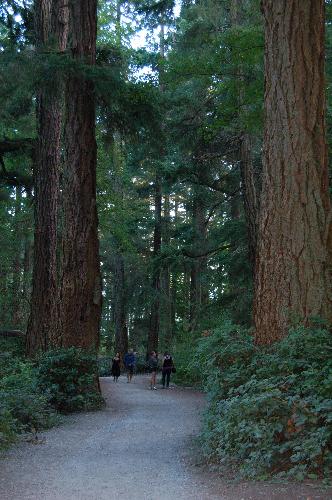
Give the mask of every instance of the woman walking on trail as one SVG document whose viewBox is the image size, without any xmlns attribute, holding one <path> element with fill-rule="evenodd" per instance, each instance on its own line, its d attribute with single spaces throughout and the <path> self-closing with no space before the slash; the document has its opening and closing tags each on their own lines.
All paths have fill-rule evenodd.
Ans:
<svg viewBox="0 0 332 500">
<path fill-rule="evenodd" d="M 152 389 L 156 390 L 156 379 L 158 367 L 158 359 L 156 351 L 152 351 L 149 358 L 148 363 L 149 368 L 151 372 L 150 387 L 151 391 Z"/>
<path fill-rule="evenodd" d="M 172 356 L 167 352 L 165 352 L 164 355 L 162 369 L 162 385 L 164 389 L 165 387 L 165 382 L 166 384 L 166 389 L 170 388 L 169 387 L 171 372 L 176 370 L 175 369 Z"/>
<path fill-rule="evenodd" d="M 136 363 L 136 357 L 134 352 L 133 349 L 129 349 L 128 353 L 126 353 L 124 360 L 124 364 L 126 368 L 127 372 L 127 383 L 131 382 L 133 376 L 134 370 Z"/>
<path fill-rule="evenodd" d="M 120 353 L 116 353 L 115 357 L 113 358 L 112 363 L 111 373 L 113 377 L 115 382 L 117 382 L 121 372 L 120 369 Z"/>
</svg>

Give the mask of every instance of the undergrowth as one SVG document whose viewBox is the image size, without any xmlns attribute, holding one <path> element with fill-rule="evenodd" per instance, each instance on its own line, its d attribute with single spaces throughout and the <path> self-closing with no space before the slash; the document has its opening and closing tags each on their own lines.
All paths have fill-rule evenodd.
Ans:
<svg viewBox="0 0 332 500">
<path fill-rule="evenodd" d="M 59 422 L 59 413 L 68 413 L 76 411 L 100 409 L 103 405 L 104 401 L 99 392 L 97 382 L 97 368 L 96 357 L 80 349 L 72 348 L 49 351 L 33 361 L 29 360 L 22 355 L 23 350 L 18 341 L 9 340 L 1 341 L 0 364 L 0 449 L 4 449 L 14 442 L 21 433 L 35 432 L 49 428 Z"/>
<path fill-rule="evenodd" d="M 222 325 L 200 340 L 192 369 L 201 372 L 209 403 L 204 422 L 203 441 L 204 454 L 209 459 L 222 463 L 226 461 L 236 464 L 244 476 L 264 478 L 271 475 L 292 477 L 298 479 L 323 477 L 330 474 L 332 458 L 332 336 L 329 330 L 319 326 L 310 329 L 302 327 L 291 330 L 285 339 L 267 348 L 257 347 L 248 331 L 225 320 Z"/>
</svg>

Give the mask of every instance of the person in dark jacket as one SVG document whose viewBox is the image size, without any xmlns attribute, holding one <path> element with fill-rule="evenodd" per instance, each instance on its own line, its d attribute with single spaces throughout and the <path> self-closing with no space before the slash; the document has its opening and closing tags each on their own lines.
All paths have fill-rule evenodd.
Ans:
<svg viewBox="0 0 332 500">
<path fill-rule="evenodd" d="M 134 352 L 133 349 L 129 349 L 129 350 L 126 354 L 124 360 L 124 364 L 126 368 L 127 372 L 127 383 L 131 382 L 133 376 L 134 370 L 136 363 L 136 357 Z"/>
<path fill-rule="evenodd" d="M 162 385 L 164 389 L 166 383 L 166 389 L 168 389 L 169 388 L 170 378 L 174 365 L 172 357 L 168 352 L 165 352 L 164 355 L 162 369 Z"/>
<path fill-rule="evenodd" d="M 115 357 L 113 358 L 112 363 L 111 373 L 113 377 L 115 382 L 117 382 L 121 372 L 120 367 L 120 353 L 116 353 Z"/>
<path fill-rule="evenodd" d="M 152 389 L 156 390 L 156 379 L 158 367 L 158 359 L 157 354 L 154 350 L 150 354 L 148 362 L 148 366 L 151 373 L 150 385 L 150 389 Z"/>
</svg>

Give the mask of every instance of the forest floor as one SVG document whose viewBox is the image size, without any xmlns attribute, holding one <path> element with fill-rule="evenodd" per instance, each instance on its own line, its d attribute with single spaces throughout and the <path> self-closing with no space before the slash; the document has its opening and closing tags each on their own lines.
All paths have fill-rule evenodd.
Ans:
<svg viewBox="0 0 332 500">
<path fill-rule="evenodd" d="M 173 387 L 169 390 L 149 390 L 147 376 L 138 376 L 129 385 L 122 376 L 116 384 L 109 378 L 101 378 L 101 384 L 108 406 L 102 411 L 65 417 L 63 425 L 40 434 L 34 446 L 31 442 L 23 441 L 7 451 L 0 461 L 0 500 L 111 500 L 116 499 L 139 500 L 252 500 L 305 500 L 332 499 L 332 489 L 320 489 L 308 484 L 235 481 L 228 473 L 214 472 L 201 465 L 195 437 L 199 433 L 200 415 L 205 405 L 203 395 L 192 390 Z"/>
</svg>

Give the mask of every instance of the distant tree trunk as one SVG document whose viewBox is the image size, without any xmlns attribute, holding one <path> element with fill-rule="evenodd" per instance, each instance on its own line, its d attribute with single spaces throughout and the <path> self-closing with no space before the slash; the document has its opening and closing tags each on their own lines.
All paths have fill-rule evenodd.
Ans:
<svg viewBox="0 0 332 500">
<path fill-rule="evenodd" d="M 148 353 L 152 351 L 156 351 L 158 347 L 160 322 L 160 264 L 159 260 L 161 248 L 161 214 L 162 206 L 161 183 L 161 178 L 159 173 L 157 171 L 155 179 L 154 211 L 155 216 L 153 242 L 153 258 L 152 281 L 153 296 L 150 319 L 150 325 L 148 339 Z"/>
<path fill-rule="evenodd" d="M 166 348 L 169 349 L 170 347 L 173 335 L 172 307 L 171 284 L 170 267 L 168 263 L 163 266 L 162 275 L 162 305 L 163 319 L 162 323 L 164 336 L 164 343 Z M 171 220 L 170 215 L 170 197 L 168 193 L 164 195 L 163 231 L 162 240 L 164 246 L 169 246 L 170 242 L 170 224 Z"/>
<path fill-rule="evenodd" d="M 65 127 L 66 161 L 63 183 L 63 218 L 62 269 L 61 310 L 61 328 L 56 344 L 64 346 L 77 346 L 85 348 L 97 348 L 99 344 L 99 332 L 101 309 L 101 283 L 98 236 L 97 232 L 98 224 L 96 201 L 96 155 L 95 124 L 95 104 L 93 83 L 82 73 L 69 77 L 66 88 L 66 122 Z M 96 26 L 97 0 L 82 0 L 78 2 L 70 2 L 71 38 L 71 53 L 74 60 L 87 65 L 94 65 L 96 54 Z"/>
<path fill-rule="evenodd" d="M 20 219 L 22 199 L 21 187 L 16 187 L 15 212 L 14 222 L 13 241 L 14 257 L 13 255 L 12 272 L 11 295 L 12 300 L 11 315 L 11 324 L 13 328 L 17 328 L 21 327 L 21 311 L 22 297 L 21 293 L 22 275 L 22 254 L 23 232 L 22 222 Z"/>
<path fill-rule="evenodd" d="M 28 324 L 26 342 L 26 351 L 28 355 L 34 355 L 40 350 L 46 350 L 58 327 L 57 296 L 58 298 L 56 260 L 57 238 L 57 229 L 60 159 L 61 117 L 62 94 L 60 78 L 55 70 L 53 83 L 41 84 L 37 96 L 37 121 L 38 135 L 37 158 L 34 170 L 35 201 L 34 208 L 35 225 L 34 238 L 33 277 L 30 318 Z M 65 0 L 36 0 L 35 6 L 37 48 L 41 53 L 49 51 L 61 52 L 66 49 L 68 25 L 67 19 L 68 11 Z"/>
<path fill-rule="evenodd" d="M 154 350 L 157 352 L 158 348 L 160 325 L 160 299 L 161 277 L 161 271 L 160 264 L 158 260 L 161 252 L 162 236 L 162 179 L 157 167 L 155 178 L 155 223 L 154 232 L 153 255 L 154 262 L 152 276 L 152 286 L 154 295 L 152 303 L 150 318 L 150 324 L 148 338 L 147 354 Z M 161 61 L 163 61 L 165 56 L 165 42 L 164 38 L 165 34 L 164 30 L 165 28 L 163 22 L 161 22 L 160 29 L 160 47 L 159 51 Z M 159 68 L 159 87 L 161 92 L 164 92 L 163 75 L 164 71 L 161 65 Z M 162 149 L 160 156 L 164 157 L 164 152 Z"/>
<path fill-rule="evenodd" d="M 246 131 L 239 131 L 239 156 L 240 164 L 241 182 L 244 210 L 246 220 L 248 239 L 248 249 L 249 257 L 252 267 L 254 271 L 254 267 L 257 239 L 257 230 L 259 203 L 259 184 L 252 160 L 251 145 L 251 139 L 249 135 Z M 241 28 L 244 22 L 243 7 L 243 0 L 231 0 L 230 7 L 230 15 L 231 23 L 233 28 Z M 238 92 L 238 109 L 243 110 L 243 102 L 244 90 L 246 82 L 245 81 L 243 64 L 239 63 L 236 68 L 236 72 L 239 91 Z"/>
<path fill-rule="evenodd" d="M 307 325 L 315 315 L 331 320 L 331 281 L 329 272 L 331 241 L 331 210 L 329 194 L 325 132 L 324 59 L 324 0 L 263 0 L 262 7 L 265 20 L 265 129 L 263 163 L 263 177 L 256 270 L 254 308 L 255 338 L 257 343 L 268 344 L 285 336 L 290 322 L 301 320 Z"/>
<path fill-rule="evenodd" d="M 246 219 L 248 238 L 248 243 L 249 257 L 253 270 L 255 261 L 257 242 L 259 208 L 259 180 L 255 171 L 251 153 L 251 140 L 249 134 L 243 133 L 240 139 L 240 159 L 241 181 L 244 207 L 244 211 Z"/>
<path fill-rule="evenodd" d="M 26 325 L 27 319 L 28 307 L 31 288 L 31 278 L 32 262 L 33 248 L 29 230 L 29 228 L 25 230 L 24 237 L 24 249 L 23 266 L 22 289 L 22 306 L 21 310 L 22 318 L 21 317 L 22 324 Z"/>
<path fill-rule="evenodd" d="M 113 319 L 115 331 L 115 351 L 121 353 L 121 359 L 123 359 L 124 355 L 128 350 L 128 335 L 126 317 L 126 301 L 125 278 L 125 273 L 124 260 L 121 254 L 117 253 L 114 257 L 113 282 Z"/>
<path fill-rule="evenodd" d="M 177 301 L 177 285 L 178 273 L 175 269 L 171 274 L 171 287 L 170 291 L 171 307 L 170 311 L 171 321 L 171 326 L 172 336 L 176 333 L 176 319 L 177 307 L 176 309 Z M 174 201 L 174 226 L 176 227 L 178 216 L 178 207 L 179 205 L 178 198 L 175 194 Z"/>
<path fill-rule="evenodd" d="M 204 281 L 207 268 L 207 258 L 203 256 L 192 259 L 194 260 L 191 265 L 190 282 L 190 307 L 189 330 L 194 331 L 197 327 L 199 317 L 203 306 L 206 305 L 208 298 L 208 291 Z M 198 255 L 204 252 L 206 245 L 207 228 L 205 219 L 206 215 L 206 211 L 204 201 L 204 194 L 199 192 L 199 188 L 197 188 L 193 199 L 193 216 L 192 220 L 194 231 L 194 241 L 193 245 L 194 251 Z"/>
</svg>

